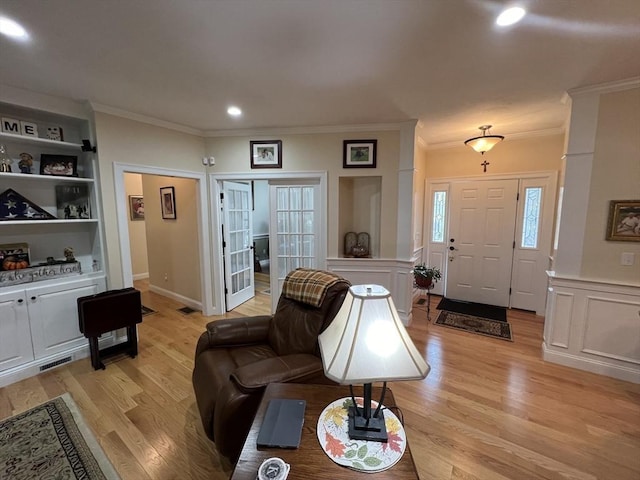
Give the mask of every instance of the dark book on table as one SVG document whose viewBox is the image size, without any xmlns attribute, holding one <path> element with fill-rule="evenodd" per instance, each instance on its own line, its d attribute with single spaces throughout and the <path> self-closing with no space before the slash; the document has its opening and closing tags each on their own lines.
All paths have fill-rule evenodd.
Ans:
<svg viewBox="0 0 640 480">
<path fill-rule="evenodd" d="M 60 185 L 55 187 L 56 195 L 57 217 L 60 219 L 87 219 L 91 218 L 89 197 L 89 185 Z"/>
<path fill-rule="evenodd" d="M 306 404 L 306 400 L 290 399 L 271 399 L 268 404 L 264 419 L 257 438 L 257 447 L 263 447 L 298 448 L 300 443 Z"/>
</svg>

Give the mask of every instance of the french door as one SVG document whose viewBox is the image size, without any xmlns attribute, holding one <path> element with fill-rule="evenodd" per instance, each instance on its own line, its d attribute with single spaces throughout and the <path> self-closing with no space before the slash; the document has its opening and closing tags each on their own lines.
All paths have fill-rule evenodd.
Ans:
<svg viewBox="0 0 640 480">
<path fill-rule="evenodd" d="M 318 183 L 304 184 L 284 184 L 277 182 L 270 182 L 270 226 L 271 289 L 272 307 L 274 312 L 280 296 L 284 279 L 289 272 L 298 268 L 318 268 L 317 260 L 319 253 L 320 216 L 318 213 L 320 190 Z"/>
<path fill-rule="evenodd" d="M 249 184 L 223 181 L 223 225 L 225 290 L 226 298 L 226 309 L 229 311 L 255 296 L 254 277 L 252 205 L 251 188 Z"/>
</svg>

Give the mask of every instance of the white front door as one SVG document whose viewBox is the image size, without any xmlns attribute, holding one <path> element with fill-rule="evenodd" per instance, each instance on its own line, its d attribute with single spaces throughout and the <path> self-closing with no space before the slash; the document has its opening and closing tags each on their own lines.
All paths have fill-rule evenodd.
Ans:
<svg viewBox="0 0 640 480">
<path fill-rule="evenodd" d="M 508 307 L 510 286 L 518 187 L 518 179 L 452 183 L 451 192 L 451 210 L 448 243 L 448 264 L 446 284 L 446 297 L 453 299 Z"/>
<path fill-rule="evenodd" d="M 254 278 L 253 233 L 251 188 L 249 184 L 223 181 L 223 239 L 226 305 L 226 310 L 230 311 L 255 296 L 254 285 Z"/>
<path fill-rule="evenodd" d="M 295 185 L 270 183 L 270 202 L 271 208 L 270 231 L 271 287 L 272 309 L 275 311 L 286 275 L 297 268 L 317 268 L 318 264 L 317 259 L 319 252 L 320 216 L 318 212 L 320 189 L 318 184 Z"/>
</svg>

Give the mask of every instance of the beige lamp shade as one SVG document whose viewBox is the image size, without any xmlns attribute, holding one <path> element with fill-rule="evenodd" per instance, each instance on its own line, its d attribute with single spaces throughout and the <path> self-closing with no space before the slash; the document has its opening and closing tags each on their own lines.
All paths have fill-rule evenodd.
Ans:
<svg viewBox="0 0 640 480">
<path fill-rule="evenodd" d="M 370 383 L 382 381 L 413 380 L 425 378 L 430 368 L 413 343 L 400 319 L 390 294 L 384 287 L 377 285 L 358 285 L 350 287 L 343 304 L 336 317 L 329 326 L 319 337 L 319 342 L 325 373 L 327 377 L 341 384 L 351 384 Z"/>
</svg>

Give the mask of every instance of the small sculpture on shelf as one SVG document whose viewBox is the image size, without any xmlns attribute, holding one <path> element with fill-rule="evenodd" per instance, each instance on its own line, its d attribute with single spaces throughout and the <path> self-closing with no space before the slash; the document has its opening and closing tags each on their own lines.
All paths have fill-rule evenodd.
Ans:
<svg viewBox="0 0 640 480">
<path fill-rule="evenodd" d="M 13 161 L 6 152 L 6 149 L 4 145 L 0 144 L 0 172 L 12 172 L 11 164 Z"/>
<path fill-rule="evenodd" d="M 361 258 L 370 256 L 370 250 L 369 246 L 370 242 L 370 237 L 368 233 L 364 232 L 359 233 L 349 232 L 345 235 L 344 246 L 344 256 L 351 257 Z"/>
<path fill-rule="evenodd" d="M 31 174 L 31 168 L 33 164 L 33 158 L 31 154 L 24 152 L 20 154 L 20 160 L 18 164 L 21 173 L 26 174 Z"/>
<path fill-rule="evenodd" d="M 75 262 L 76 260 L 74 256 L 73 249 L 70 247 L 66 247 L 64 250 L 65 261 L 68 262 Z"/>
</svg>

